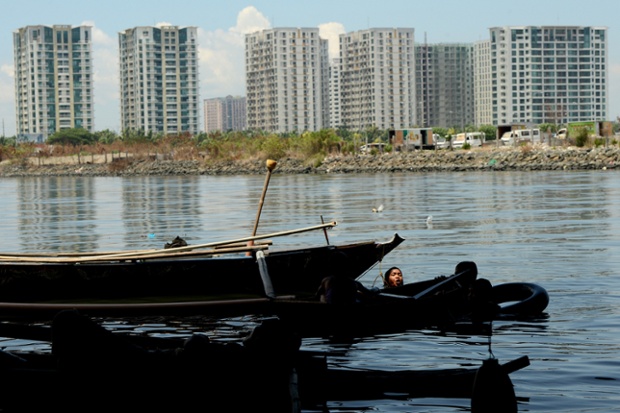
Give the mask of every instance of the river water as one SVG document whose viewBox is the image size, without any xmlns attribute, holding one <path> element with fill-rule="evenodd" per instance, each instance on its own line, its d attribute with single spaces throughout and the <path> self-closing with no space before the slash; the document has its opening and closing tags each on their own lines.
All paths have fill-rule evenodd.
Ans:
<svg viewBox="0 0 620 413">
<path fill-rule="evenodd" d="M 387 240 L 397 233 L 407 240 L 360 280 L 371 287 L 381 272 L 393 265 L 401 266 L 407 282 L 451 274 L 458 261 L 475 260 L 480 275 L 495 284 L 515 281 L 536 283 L 547 289 L 551 300 L 544 317 L 523 321 L 494 321 L 491 335 L 416 330 L 343 342 L 320 338 L 303 340 L 302 349 L 330 352 L 333 365 L 394 370 L 476 367 L 492 353 L 502 363 L 527 354 L 531 365 L 511 374 L 521 412 L 620 412 L 620 276 L 620 173 L 614 171 L 433 173 L 322 175 L 272 175 L 262 209 L 257 234 L 273 233 L 337 221 L 328 234 L 330 244 L 370 239 Z M 160 248 L 178 235 L 191 244 L 242 238 L 251 235 L 265 181 L 264 176 L 99 177 L 0 178 L 0 210 L 1 250 L 8 252 L 79 251 Z M 469 399 L 395 399 L 330 402 L 329 412 L 375 411 L 388 412 L 459 412 L 471 410 Z M 255 320 L 239 318 L 212 327 L 191 325 L 191 319 L 175 327 L 161 321 L 122 327 L 149 330 L 159 334 L 181 334 L 198 329 L 212 335 L 232 338 L 247 332 Z M 274 238 L 274 247 L 326 243 L 322 230 Z M 8 340 L 0 343 L 8 350 L 23 343 Z M 383 212 L 372 211 L 383 204 Z M 38 343 L 25 343 L 35 349 Z"/>
</svg>

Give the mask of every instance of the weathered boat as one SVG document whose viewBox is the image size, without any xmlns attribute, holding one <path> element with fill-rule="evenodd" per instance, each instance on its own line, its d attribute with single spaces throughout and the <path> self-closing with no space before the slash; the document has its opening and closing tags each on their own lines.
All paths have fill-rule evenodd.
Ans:
<svg viewBox="0 0 620 413">
<path fill-rule="evenodd" d="M 251 316 L 258 320 L 273 317 L 277 318 L 287 324 L 301 336 L 330 336 L 335 335 L 362 336 L 420 328 L 450 329 L 457 322 L 490 320 L 499 318 L 540 316 L 546 308 L 550 298 L 545 289 L 533 283 L 510 283 L 493 286 L 486 279 L 477 279 L 476 263 L 465 261 L 456 266 L 454 275 L 406 284 L 399 287 L 370 290 L 361 287 L 357 302 L 346 305 L 327 304 L 319 301 L 314 293 L 310 296 L 280 295 L 274 294 L 267 269 L 262 265 L 259 277 L 263 280 L 263 293 L 250 298 L 209 299 L 199 298 L 187 301 L 165 301 L 160 297 L 157 301 L 137 302 L 125 300 L 106 300 L 79 302 L 74 300 L 49 302 L 0 302 L 0 317 L 7 319 L 27 319 L 50 320 L 62 310 L 76 309 L 92 317 L 176 316 L 199 315 L 213 319 L 222 317 Z M 481 284 L 491 289 L 485 294 L 471 295 Z M 7 325 L 0 324 L 0 336 Z M 259 254 L 258 261 L 264 263 L 265 257 Z"/>
<path fill-rule="evenodd" d="M 290 325 L 303 335 L 321 335 L 335 332 L 365 335 L 377 330 L 398 329 L 428 326 L 441 321 L 447 322 L 466 311 L 468 289 L 476 275 L 474 267 L 471 277 L 468 269 L 451 276 L 422 281 L 395 288 L 370 290 L 366 289 L 360 293 L 360 300 L 350 305 L 334 305 L 321 302 L 315 292 L 311 295 L 269 295 L 265 292 L 250 298 L 208 299 L 199 298 L 188 301 L 168 301 L 160 298 L 147 302 L 139 302 L 123 300 L 103 300 L 85 302 L 73 300 L 48 302 L 0 302 L 0 318 L 24 321 L 28 319 L 50 320 L 60 311 L 74 309 L 93 317 L 129 317 L 154 315 L 161 316 L 174 316 L 199 315 L 215 318 L 251 315 L 261 318 L 277 317 Z M 402 318 L 393 316 L 402 313 Z M 3 329 L 0 323 L 0 335 Z"/>
<path fill-rule="evenodd" d="M 429 280 L 406 284 L 400 287 L 386 288 L 375 290 L 363 289 L 356 303 L 350 304 L 328 304 L 313 300 L 273 300 L 270 306 L 265 308 L 263 313 L 276 316 L 302 336 L 328 336 L 332 335 L 363 336 L 421 328 L 442 326 L 453 322 L 467 313 L 470 306 L 468 297 L 470 288 L 477 275 L 475 262 L 462 262 L 457 266 L 458 270 L 451 276 L 442 276 Z"/>
<path fill-rule="evenodd" d="M 374 291 L 365 291 L 359 302 L 352 305 L 332 305 L 310 300 L 272 300 L 269 306 L 264 306 L 263 313 L 272 314 L 288 324 L 303 336 L 328 336 L 333 335 L 362 336 L 424 328 L 449 329 L 457 323 L 462 324 L 468 322 L 479 325 L 483 322 L 501 319 L 523 319 L 542 316 L 549 302 L 548 292 L 541 286 L 533 283 L 516 282 L 493 285 L 486 279 L 477 277 L 477 268 L 475 262 L 465 261 L 458 264 L 452 276 L 442 276 L 432 279 Z M 489 290 L 481 292 L 485 287 Z"/>
<path fill-rule="evenodd" d="M 4 412 L 33 412 L 56 410 L 68 412 L 87 411 L 181 411 L 203 406 L 209 410 L 226 411 L 263 410 L 278 412 L 299 412 L 303 408 L 324 408 L 327 401 L 425 397 L 460 398 L 483 398 L 485 403 L 494 405 L 497 411 L 516 411 L 516 400 L 509 374 L 530 365 L 526 355 L 501 365 L 496 359 L 484 360 L 480 367 L 417 371 L 413 370 L 394 371 L 334 368 L 328 365 L 328 355 L 300 350 L 300 341 L 284 324 L 273 320 L 260 325 L 240 343 L 210 341 L 207 336 L 195 335 L 182 343 L 172 339 L 172 345 L 162 345 L 168 339 L 135 342 L 132 337 L 113 333 L 75 311 L 63 311 L 55 317 L 50 336 L 52 352 L 46 353 L 18 353 L 0 352 L 0 409 Z M 482 375 L 492 373 L 492 380 L 483 380 Z"/>
<path fill-rule="evenodd" d="M 104 302 L 122 304 L 132 302 L 136 303 L 193 302 L 238 298 L 255 298 L 265 295 L 265 286 L 261 276 L 257 254 L 261 254 L 263 264 L 268 267 L 271 286 L 281 295 L 293 294 L 299 296 L 314 294 L 324 275 L 337 272 L 353 279 L 359 277 L 378 263 L 404 240 L 397 234 L 385 242 L 365 241 L 333 245 L 322 245 L 283 249 L 272 248 L 269 242 L 258 242 L 265 239 L 306 231 L 329 228 L 337 224 L 333 222 L 312 227 L 227 241 L 157 250 L 103 253 L 56 255 L 7 254 L 0 255 L 0 302 L 8 304 L 0 308 L 10 308 L 9 303 L 39 304 L 66 303 L 91 303 Z"/>
<path fill-rule="evenodd" d="M 360 302 L 347 305 L 337 305 L 320 302 L 317 298 L 300 299 L 293 296 L 261 297 L 256 298 L 207 301 L 151 303 L 0 303 L 0 312 L 8 322 L 0 323 L 0 336 L 7 337 L 17 335 L 36 340 L 37 336 L 28 336 L 28 320 L 38 322 L 53 319 L 55 315 L 64 310 L 75 309 L 84 314 L 95 317 L 128 319 L 130 324 L 135 317 L 166 317 L 172 323 L 180 317 L 199 315 L 204 323 L 218 323 L 221 318 L 248 316 L 253 320 L 278 319 L 302 337 L 327 337 L 332 336 L 361 337 L 383 333 L 394 333 L 412 329 L 429 328 L 444 331 L 450 331 L 467 329 L 478 334 L 489 334 L 490 325 L 480 322 L 498 319 L 529 319 L 542 316 L 549 300 L 546 290 L 540 286 L 530 283 L 518 283 L 500 284 L 492 287 L 493 292 L 498 291 L 499 295 L 494 295 L 490 306 L 482 305 L 471 295 L 476 273 L 475 263 L 463 262 L 460 266 L 464 264 L 473 266 L 448 277 L 443 276 L 398 287 L 365 292 Z M 526 290 L 532 291 L 529 295 L 523 294 Z"/>
</svg>

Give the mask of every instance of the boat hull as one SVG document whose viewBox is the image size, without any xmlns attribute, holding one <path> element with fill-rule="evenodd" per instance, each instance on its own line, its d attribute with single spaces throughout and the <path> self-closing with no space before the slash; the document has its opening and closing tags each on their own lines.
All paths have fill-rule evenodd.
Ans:
<svg viewBox="0 0 620 413">
<path fill-rule="evenodd" d="M 265 288 L 255 255 L 238 254 L 233 256 L 229 255 L 183 258 L 178 257 L 128 260 L 81 262 L 0 262 L 0 302 L 66 302 L 73 299 L 75 303 L 97 300 L 150 299 L 154 297 L 173 297 L 181 301 L 193 300 L 198 296 L 210 296 L 215 299 L 224 295 L 246 298 L 265 295 Z M 389 242 L 377 242 L 371 241 L 340 245 L 331 245 L 265 252 L 265 261 L 274 290 L 280 295 L 311 295 L 315 293 L 323 277 L 337 272 L 351 278 L 359 277 L 379 262 L 404 240 L 396 234 Z"/>
</svg>

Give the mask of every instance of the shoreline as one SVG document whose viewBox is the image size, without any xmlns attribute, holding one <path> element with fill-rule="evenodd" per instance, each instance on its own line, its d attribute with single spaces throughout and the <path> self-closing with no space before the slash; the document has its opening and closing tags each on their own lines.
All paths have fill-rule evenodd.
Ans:
<svg viewBox="0 0 620 413">
<path fill-rule="evenodd" d="M 593 148 L 578 148 L 574 147 L 560 148 L 543 146 L 489 147 L 466 150 L 430 150 L 367 155 L 330 155 L 317 167 L 311 166 L 303 159 L 285 158 L 277 160 L 278 164 L 273 173 L 287 174 L 372 173 L 417 172 L 508 171 L 593 170 L 616 169 L 620 162 L 620 148 L 616 146 Z M 249 160 L 227 161 L 147 159 L 126 157 L 112 160 L 99 161 L 89 157 L 83 157 L 79 163 L 77 157 L 46 158 L 44 164 L 36 157 L 27 162 L 14 163 L 6 161 L 0 164 L 0 177 L 57 176 L 139 176 L 162 175 L 244 175 L 265 174 L 265 159 L 257 158 Z"/>
</svg>

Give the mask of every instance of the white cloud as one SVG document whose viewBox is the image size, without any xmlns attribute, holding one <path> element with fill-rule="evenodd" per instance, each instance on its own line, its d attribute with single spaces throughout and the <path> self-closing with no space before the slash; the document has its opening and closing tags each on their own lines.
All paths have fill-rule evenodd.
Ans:
<svg viewBox="0 0 620 413">
<path fill-rule="evenodd" d="M 160 22 L 155 24 L 155 27 L 162 28 L 160 27 L 174 26 L 176 26 L 168 22 Z"/>
<path fill-rule="evenodd" d="M 9 77 L 12 78 L 14 77 L 14 69 L 13 65 L 5 64 L 1 66 L 0 67 L 0 73 Z"/>
<path fill-rule="evenodd" d="M 6 64 L 1 66 L 0 67 L 0 103 L 14 103 L 14 69 L 13 65 Z"/>
<path fill-rule="evenodd" d="M 230 29 L 233 32 L 238 32 L 242 34 L 252 33 L 253 32 L 266 29 L 271 28 L 271 24 L 267 18 L 253 6 L 249 6 L 240 11 L 237 18 L 237 22 L 236 26 Z"/>
<path fill-rule="evenodd" d="M 226 30 L 205 31 L 199 28 L 198 32 L 201 96 L 201 100 L 205 99 L 230 95 L 245 95 L 245 66 L 244 53 L 245 47 L 244 34 L 269 28 L 271 23 L 254 7 L 250 6 L 243 9 L 238 15 L 236 25 Z"/>
<path fill-rule="evenodd" d="M 329 54 L 330 60 L 339 56 L 339 35 L 345 33 L 345 28 L 341 23 L 333 22 L 328 23 L 321 24 L 317 27 L 319 27 L 319 36 L 324 39 L 328 40 Z"/>
<path fill-rule="evenodd" d="M 118 41 L 117 34 L 111 35 L 101 30 L 91 21 L 87 21 L 81 24 L 92 26 L 93 75 L 94 99 L 95 130 L 111 129 L 120 132 L 119 73 Z"/>
<path fill-rule="evenodd" d="M 609 120 L 616 121 L 620 116 L 620 106 L 615 99 L 620 99 L 620 63 L 613 63 L 608 66 L 609 67 L 608 100 L 608 106 L 610 109 Z"/>
<path fill-rule="evenodd" d="M 5 64 L 0 66 L 0 114 L 2 114 L 2 118 L 0 120 L 0 136 L 14 136 L 15 132 L 14 85 L 14 69 L 13 65 Z"/>
</svg>

